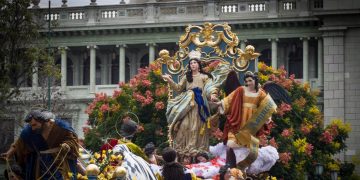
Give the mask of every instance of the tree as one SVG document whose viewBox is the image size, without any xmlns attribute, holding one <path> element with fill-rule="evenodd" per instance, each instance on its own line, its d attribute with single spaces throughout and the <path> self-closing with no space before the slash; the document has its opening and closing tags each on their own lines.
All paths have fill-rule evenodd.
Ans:
<svg viewBox="0 0 360 180">
<path fill-rule="evenodd" d="M 10 100 L 20 94 L 20 87 L 31 84 L 31 80 L 32 74 L 36 72 L 38 68 L 34 68 L 38 65 L 43 65 L 43 67 L 39 67 L 39 69 L 47 69 L 43 72 L 53 72 L 54 65 L 53 60 L 48 54 L 45 48 L 40 47 L 40 37 L 38 31 L 38 27 L 33 18 L 33 14 L 29 11 L 30 0 L 15 0 L 11 1 L 7 0 L 0 0 L 0 75 L 0 110 L 1 112 Z"/>
</svg>

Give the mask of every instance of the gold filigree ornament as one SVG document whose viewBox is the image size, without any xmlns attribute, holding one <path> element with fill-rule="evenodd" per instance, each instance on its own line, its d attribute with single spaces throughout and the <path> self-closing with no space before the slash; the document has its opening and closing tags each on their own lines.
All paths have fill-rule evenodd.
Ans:
<svg viewBox="0 0 360 180">
<path fill-rule="evenodd" d="M 250 63 L 250 60 L 253 60 L 259 57 L 260 55 L 260 53 L 256 53 L 255 50 L 254 46 L 250 45 L 249 45 L 245 47 L 245 52 L 244 52 L 240 49 L 237 48 L 237 52 L 239 57 L 233 61 L 234 68 L 238 71 L 243 71 L 247 69 Z"/>
<path fill-rule="evenodd" d="M 177 55 L 176 55 L 173 57 L 171 57 L 168 50 L 162 49 L 159 53 L 160 58 L 157 59 L 157 61 L 163 64 L 166 64 L 168 69 L 169 73 L 174 74 L 176 74 L 180 72 L 182 65 L 181 67 L 181 62 L 177 60 Z"/>
</svg>

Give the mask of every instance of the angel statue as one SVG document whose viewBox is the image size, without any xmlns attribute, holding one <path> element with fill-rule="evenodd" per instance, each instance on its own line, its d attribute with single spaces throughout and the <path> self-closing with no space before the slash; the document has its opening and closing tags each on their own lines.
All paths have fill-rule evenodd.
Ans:
<svg viewBox="0 0 360 180">
<path fill-rule="evenodd" d="M 199 152 L 208 151 L 209 145 L 209 140 L 208 119 L 210 116 L 210 111 L 208 101 L 208 99 L 214 99 L 219 85 L 224 81 L 229 70 L 229 68 L 220 68 L 211 74 L 205 72 L 202 68 L 200 60 L 201 56 L 201 53 L 197 51 L 191 51 L 189 54 L 189 62 L 184 77 L 183 76 L 178 84 L 174 82 L 170 75 L 166 74 L 162 76 L 169 84 L 172 89 L 181 93 L 173 99 L 169 99 L 166 115 L 170 125 L 169 132 L 169 138 L 174 149 L 179 153 L 180 161 L 186 157 L 195 157 Z M 220 76 L 215 73 L 227 71 L 227 73 L 222 73 Z"/>
<path fill-rule="evenodd" d="M 260 89 L 257 75 L 249 71 L 245 73 L 244 80 L 245 86 L 240 86 L 236 73 L 232 70 L 229 74 L 225 83 L 227 96 L 220 101 L 213 99 L 213 101 L 218 101 L 219 110 L 221 114 L 227 115 L 227 120 L 224 127 L 223 136 L 226 146 L 222 143 L 219 144 L 210 148 L 210 152 L 216 155 L 224 155 L 226 150 L 226 155 L 227 163 L 243 170 L 247 169 L 247 173 L 256 174 L 269 170 L 275 163 L 278 158 L 279 158 L 277 150 L 271 146 L 267 146 L 259 148 L 259 141 L 256 137 L 256 135 L 263 126 L 271 122 L 271 116 L 276 110 L 277 106 L 275 101 L 281 101 L 290 102 L 289 94 L 280 86 L 274 83 L 267 83 Z"/>
</svg>

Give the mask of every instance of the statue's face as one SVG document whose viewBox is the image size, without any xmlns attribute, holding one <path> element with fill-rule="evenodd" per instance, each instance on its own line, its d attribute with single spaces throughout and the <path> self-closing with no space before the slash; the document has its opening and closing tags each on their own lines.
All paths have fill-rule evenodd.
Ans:
<svg viewBox="0 0 360 180">
<path fill-rule="evenodd" d="M 202 156 L 198 156 L 197 159 L 198 161 L 203 163 L 207 162 L 207 159 L 206 158 Z"/>
<path fill-rule="evenodd" d="M 30 122 L 29 123 L 32 129 L 32 131 L 34 131 L 36 133 L 41 133 L 43 128 L 43 123 L 42 123 L 38 121 L 33 118 L 32 118 Z"/>
<path fill-rule="evenodd" d="M 249 77 L 245 79 L 245 85 L 250 89 L 255 89 L 255 80 L 251 77 Z"/>
<path fill-rule="evenodd" d="M 199 65 L 197 61 L 195 60 L 191 60 L 189 64 L 190 65 L 190 69 L 193 71 L 199 71 Z"/>
</svg>

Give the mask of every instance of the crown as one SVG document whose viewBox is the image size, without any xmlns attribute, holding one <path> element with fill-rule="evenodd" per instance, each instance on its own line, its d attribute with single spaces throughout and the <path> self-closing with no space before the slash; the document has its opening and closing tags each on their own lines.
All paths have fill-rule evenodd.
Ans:
<svg viewBox="0 0 360 180">
<path fill-rule="evenodd" d="M 188 55 L 190 60 L 195 59 L 200 60 L 201 58 L 201 53 L 199 51 L 195 51 L 193 49 Z"/>
</svg>

